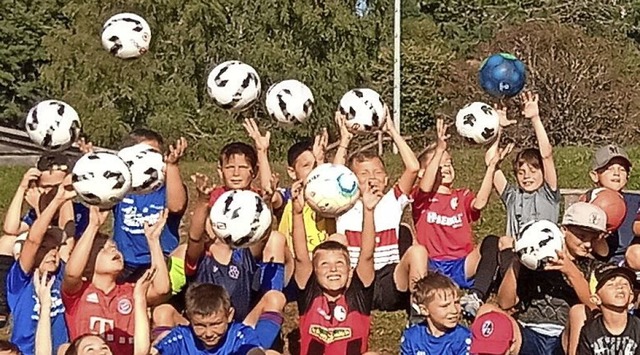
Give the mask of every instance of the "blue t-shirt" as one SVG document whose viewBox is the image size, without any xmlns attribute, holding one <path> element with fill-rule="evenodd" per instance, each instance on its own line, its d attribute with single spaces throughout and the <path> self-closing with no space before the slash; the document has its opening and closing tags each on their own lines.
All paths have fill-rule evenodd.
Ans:
<svg viewBox="0 0 640 355">
<path fill-rule="evenodd" d="M 14 323 L 11 342 L 17 345 L 23 354 L 34 354 L 35 334 L 39 317 L 39 311 L 40 305 L 35 292 L 32 280 L 33 274 L 26 274 L 20 266 L 19 262 L 15 262 L 9 271 L 6 284 L 7 292 L 7 299 Z M 65 343 L 69 342 L 68 332 L 64 317 L 65 309 L 61 297 L 61 285 L 64 273 L 64 263 L 61 263 L 55 275 L 55 280 L 52 286 L 51 295 L 52 299 L 51 316 L 51 326 L 53 350 L 55 354 L 60 346 Z"/>
<path fill-rule="evenodd" d="M 607 243 L 609 247 L 609 262 L 618 263 L 624 259 L 627 248 L 631 245 L 634 240 L 635 236 L 633 232 L 633 225 L 640 208 L 640 195 L 622 192 L 627 209 L 625 217 L 619 228 L 606 238 Z"/>
<path fill-rule="evenodd" d="M 219 262 L 207 252 L 199 261 L 194 279 L 198 283 L 209 283 L 221 286 L 227 291 L 230 296 L 232 305 L 235 309 L 234 320 L 242 322 L 249 313 L 253 307 L 254 294 L 259 288 L 257 277 L 259 277 L 258 268 L 255 260 L 250 250 L 246 248 L 233 250 L 230 262 L 226 265 Z"/>
<path fill-rule="evenodd" d="M 81 203 L 74 202 L 73 204 L 75 225 L 75 239 L 78 239 L 84 232 L 88 225 L 89 221 L 89 209 Z M 22 220 L 25 223 L 30 227 L 32 226 L 37 218 L 37 214 L 35 209 L 31 208 L 25 215 Z"/>
<path fill-rule="evenodd" d="M 187 354 L 192 355 L 203 355 L 207 354 L 214 355 L 243 355 L 255 348 L 260 348 L 260 342 L 255 330 L 251 327 L 237 322 L 232 322 L 229 326 L 224 338 L 222 338 L 216 347 L 207 350 L 202 343 L 193 332 L 191 326 L 177 326 L 155 346 L 159 353 L 165 355 L 183 355 Z"/>
<path fill-rule="evenodd" d="M 465 355 L 469 353 L 471 342 L 471 336 L 470 332 L 465 326 L 458 325 L 438 338 L 430 334 L 426 322 L 412 326 L 404 331 L 401 341 L 401 355 L 409 355 L 423 354 L 428 355 L 432 354 L 443 355 Z"/>
<path fill-rule="evenodd" d="M 134 266 L 145 266 L 151 263 L 150 253 L 148 243 L 144 233 L 144 222 L 151 224 L 156 223 L 166 206 L 166 185 L 156 191 L 143 195 L 127 195 L 121 202 L 114 206 L 113 211 L 114 221 L 113 238 L 124 258 L 126 264 Z M 179 227 L 182 215 L 170 213 L 165 227 L 161 235 L 160 241 L 164 254 L 169 255 L 179 244 Z"/>
</svg>

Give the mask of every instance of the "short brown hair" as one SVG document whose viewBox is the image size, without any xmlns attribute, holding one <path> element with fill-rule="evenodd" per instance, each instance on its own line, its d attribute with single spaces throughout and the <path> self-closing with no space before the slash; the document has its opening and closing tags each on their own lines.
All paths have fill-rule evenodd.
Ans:
<svg viewBox="0 0 640 355">
<path fill-rule="evenodd" d="M 353 155 L 349 158 L 348 163 L 349 168 L 353 168 L 353 167 L 356 162 L 361 163 L 367 161 L 369 161 L 375 159 L 379 159 L 382 164 L 384 168 L 385 164 L 382 158 L 375 152 L 371 150 L 366 150 L 357 153 Z"/>
<path fill-rule="evenodd" d="M 522 165 L 527 164 L 531 166 L 536 169 L 541 170 L 544 174 L 544 168 L 542 162 L 542 157 L 539 149 L 533 148 L 528 148 L 522 150 L 516 154 L 513 163 L 513 170 L 515 175 L 517 176 L 519 170 Z"/>
<path fill-rule="evenodd" d="M 414 288 L 412 296 L 414 301 L 416 304 L 425 306 L 434 300 L 435 296 L 438 291 L 452 291 L 456 297 L 459 297 L 460 291 L 459 287 L 448 277 L 438 272 L 429 272 L 428 274 L 416 282 Z"/>
<path fill-rule="evenodd" d="M 199 284 L 193 284 L 188 287 L 185 296 L 185 311 L 188 318 L 191 319 L 194 315 L 209 316 L 223 310 L 227 313 L 230 311 L 231 307 L 230 297 L 227 291 L 222 286 L 206 283 L 201 283 Z"/>
<path fill-rule="evenodd" d="M 314 256 L 316 252 L 321 250 L 328 251 L 340 251 L 344 252 L 348 254 L 348 248 L 343 244 L 337 241 L 333 240 L 328 240 L 319 244 L 314 248 L 313 252 Z"/>
<path fill-rule="evenodd" d="M 246 159 L 250 165 L 252 169 L 254 174 L 257 173 L 257 152 L 252 146 L 242 142 L 233 142 L 226 145 L 221 149 L 218 162 L 221 169 L 222 169 L 225 163 L 231 156 L 236 155 L 244 155 Z"/>
</svg>

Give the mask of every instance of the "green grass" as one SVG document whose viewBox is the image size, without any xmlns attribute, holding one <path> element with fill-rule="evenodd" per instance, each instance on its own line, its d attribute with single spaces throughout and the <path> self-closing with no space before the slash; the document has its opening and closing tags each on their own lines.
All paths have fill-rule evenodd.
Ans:
<svg viewBox="0 0 640 355">
<path fill-rule="evenodd" d="M 588 174 L 591 159 L 592 149 L 576 147 L 556 149 L 554 154 L 561 188 L 588 188 L 592 186 Z M 375 312 L 371 338 L 371 349 L 386 353 L 398 353 L 400 335 L 405 323 L 404 315 L 400 312 L 394 313 L 383 313 Z M 476 191 L 480 184 L 484 174 L 485 168 L 483 157 L 484 151 L 477 149 L 452 151 L 456 173 L 456 186 L 461 187 L 468 187 Z M 482 214 L 482 218 L 476 223 L 474 228 L 476 236 L 480 237 L 488 234 L 503 234 L 505 229 L 504 207 L 494 193 L 489 204 Z M 4 213 L 13 195 L 22 175 L 26 171 L 27 167 L 1 167 L 0 172 L 0 215 L 4 217 Z M 183 162 L 182 167 L 183 176 L 187 182 L 188 177 L 196 171 L 204 173 L 218 180 L 214 163 L 200 162 Z M 397 178 L 402 170 L 402 163 L 399 156 L 389 154 L 385 156 L 388 171 L 393 180 Z M 287 320 L 285 324 L 286 331 L 295 327 L 295 307 L 291 304 L 287 309 Z M 273 170 L 281 174 L 283 187 L 290 183 L 283 164 L 274 164 Z M 640 189 L 640 178 L 632 173 L 627 189 Z M 632 161 L 640 161 L 640 147 L 628 150 Z M 511 163 L 508 161 L 503 163 L 503 168 L 508 177 L 512 180 Z M 190 214 L 186 213 L 184 226 L 188 226 Z"/>
</svg>

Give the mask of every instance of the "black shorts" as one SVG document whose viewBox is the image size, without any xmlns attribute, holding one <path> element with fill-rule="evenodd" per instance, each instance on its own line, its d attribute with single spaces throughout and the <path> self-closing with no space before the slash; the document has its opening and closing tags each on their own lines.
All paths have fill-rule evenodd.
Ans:
<svg viewBox="0 0 640 355">
<path fill-rule="evenodd" d="M 375 272 L 373 310 L 390 311 L 397 311 L 401 310 L 408 311 L 410 306 L 410 291 L 406 291 L 402 292 L 398 290 L 394 280 L 394 272 L 397 264 L 393 263 L 385 266 Z"/>
</svg>

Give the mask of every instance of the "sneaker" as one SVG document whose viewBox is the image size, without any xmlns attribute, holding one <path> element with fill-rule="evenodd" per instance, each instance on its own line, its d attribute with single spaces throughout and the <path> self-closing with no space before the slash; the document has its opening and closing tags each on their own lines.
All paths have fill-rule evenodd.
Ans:
<svg viewBox="0 0 640 355">
<path fill-rule="evenodd" d="M 466 294 L 461 297 L 460 302 L 462 309 L 463 314 L 467 317 L 475 318 L 479 308 L 485 303 L 478 297 L 476 293 L 471 292 Z"/>
</svg>

